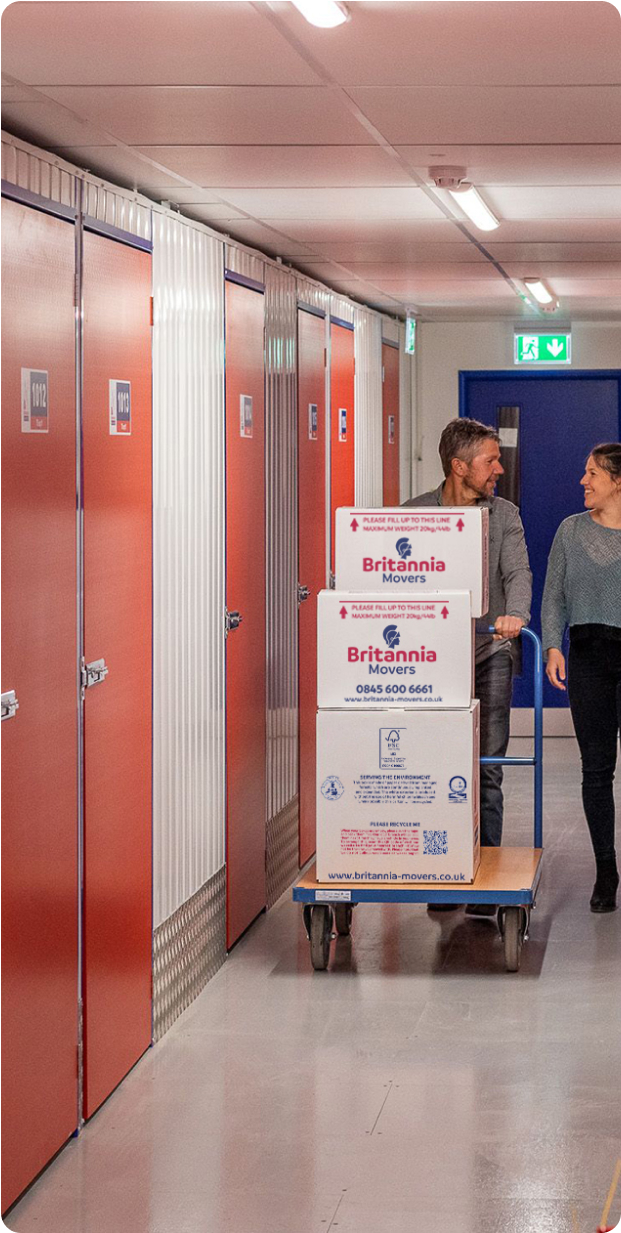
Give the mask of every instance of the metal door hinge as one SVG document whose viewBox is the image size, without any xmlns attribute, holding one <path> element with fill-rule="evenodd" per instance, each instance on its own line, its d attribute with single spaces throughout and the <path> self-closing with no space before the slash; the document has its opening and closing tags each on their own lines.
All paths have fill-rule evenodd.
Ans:
<svg viewBox="0 0 621 1233">
<path fill-rule="evenodd" d="M 19 703 L 14 690 L 11 690 L 1 694 L 1 721 L 13 718 L 19 708 Z"/>
<path fill-rule="evenodd" d="M 306 586 L 298 583 L 297 590 L 297 599 L 299 605 L 309 599 L 310 595 L 310 589 Z"/>
<path fill-rule="evenodd" d="M 225 637 L 228 637 L 229 633 L 237 629 L 241 625 L 243 618 L 242 614 L 237 611 L 228 612 L 228 608 L 225 612 Z"/>
<path fill-rule="evenodd" d="M 109 670 L 103 658 L 89 663 L 82 659 L 81 670 L 81 676 L 82 696 L 84 696 L 86 690 L 104 681 L 108 674 Z"/>
</svg>

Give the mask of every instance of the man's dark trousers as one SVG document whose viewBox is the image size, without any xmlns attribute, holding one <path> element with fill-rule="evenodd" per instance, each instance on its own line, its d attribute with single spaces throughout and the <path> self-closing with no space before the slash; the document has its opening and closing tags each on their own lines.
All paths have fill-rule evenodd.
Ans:
<svg viewBox="0 0 621 1233">
<path fill-rule="evenodd" d="M 512 689 L 512 658 L 510 648 L 503 646 L 475 666 L 475 696 L 480 700 L 481 756 L 505 757 L 510 733 L 510 713 Z M 503 776 L 503 766 L 480 766 L 481 807 L 481 846 L 500 846 L 502 838 L 503 810 L 502 782 Z"/>
</svg>

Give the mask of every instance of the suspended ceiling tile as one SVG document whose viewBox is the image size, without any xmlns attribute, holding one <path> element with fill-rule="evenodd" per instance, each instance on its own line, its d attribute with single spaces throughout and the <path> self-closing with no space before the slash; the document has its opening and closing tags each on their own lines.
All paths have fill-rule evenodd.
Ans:
<svg viewBox="0 0 621 1233">
<path fill-rule="evenodd" d="M 370 279 L 381 284 L 388 282 L 421 282 L 425 284 L 430 280 L 456 281 L 460 279 L 485 281 L 499 276 L 493 265 L 485 260 L 481 262 L 467 262 L 448 264 L 438 261 L 415 264 L 409 261 L 385 263 L 347 263 L 349 268 L 357 277 Z"/>
<path fill-rule="evenodd" d="M 573 277 L 569 278 L 555 277 L 554 282 L 554 289 L 559 298 L 577 296 L 608 299 L 612 298 L 621 299 L 621 278 L 614 279 L 580 278 Z"/>
<path fill-rule="evenodd" d="M 486 188 L 485 199 L 494 211 L 507 218 L 537 219 L 554 218 L 592 218 L 621 219 L 621 183 L 617 186 L 574 186 L 570 188 L 550 187 L 502 187 Z"/>
<path fill-rule="evenodd" d="M 379 146 L 263 146 L 236 145 L 231 146 L 181 145 L 177 146 L 137 146 L 142 153 L 199 184 L 260 188 L 282 187 L 332 187 L 366 185 L 405 185 L 413 183 L 408 173 Z"/>
<path fill-rule="evenodd" d="M 504 242 L 596 242 L 619 242 L 620 226 L 618 218 L 573 217 L 569 218 L 563 217 L 539 219 L 535 218 L 521 219 L 501 220 L 498 230 L 486 236 L 485 243 L 489 248 Z"/>
<path fill-rule="evenodd" d="M 596 243 L 574 242 L 576 243 L 533 242 L 535 243 L 489 244 L 488 248 L 491 254 L 502 264 L 521 261 L 546 263 L 559 262 L 585 262 L 606 264 L 610 262 L 621 262 L 621 242 L 617 244 L 604 242 Z"/>
<path fill-rule="evenodd" d="M 355 88 L 349 92 L 363 112 L 389 141 L 400 144 L 439 142 L 482 144 L 504 142 L 523 144 L 525 133 L 538 142 L 559 143 L 596 142 L 618 142 L 621 129 L 621 88 L 610 86 L 525 88 L 482 86 Z"/>
<path fill-rule="evenodd" d="M 555 290 L 560 279 L 567 279 L 582 283 L 583 280 L 599 280 L 612 281 L 621 279 L 621 261 L 605 263 L 589 262 L 543 262 L 522 261 L 506 263 L 503 268 L 512 277 L 520 279 L 535 276 L 542 278 Z"/>
<path fill-rule="evenodd" d="M 361 144 L 374 145 L 373 139 L 345 106 L 337 92 L 328 89 L 305 87 L 150 87 L 47 87 L 45 93 L 94 124 L 100 125 L 125 142 L 136 145 L 219 144 Z"/>
<path fill-rule="evenodd" d="M 280 233 L 256 222 L 243 219 L 231 223 L 229 228 L 231 236 L 250 246 L 261 248 L 274 256 L 280 256 L 289 260 L 299 258 L 300 260 L 309 255 L 308 247 L 299 242 L 293 241 Z"/>
<path fill-rule="evenodd" d="M 319 243 L 324 240 L 335 242 L 356 240 L 378 242 L 442 240 L 459 237 L 459 231 L 449 220 L 439 219 L 435 221 L 416 219 L 409 220 L 397 219 L 358 219 L 353 217 L 348 219 L 313 219 L 304 218 L 281 220 L 269 217 L 263 220 L 276 226 L 280 224 L 283 230 L 297 239 Z"/>
<path fill-rule="evenodd" d="M 413 186 L 386 188 L 354 188 L 238 189 L 222 186 L 219 193 L 233 204 L 260 220 L 267 218 L 294 219 L 324 219 L 328 221 L 335 219 L 433 219 L 441 217 L 439 209 L 422 190 Z"/>
<path fill-rule="evenodd" d="M 278 4 L 279 17 L 313 55 L 343 84 L 408 85 L 414 80 L 423 84 L 476 84 L 482 80 L 497 84 L 606 83 L 618 81 L 621 56 L 621 27 L 613 5 L 564 3 L 475 4 L 453 3 L 370 3 L 360 0 L 352 5 L 350 22 L 327 33 L 309 26 L 290 4 Z"/>
<path fill-rule="evenodd" d="M 41 146 L 48 148 L 60 145 L 73 147 L 84 145 L 99 145 L 112 144 L 112 138 L 92 124 L 48 100 L 42 97 L 40 101 L 24 101 L 5 104 L 2 108 L 2 126 L 14 135 Z"/>
<path fill-rule="evenodd" d="M 423 243 L 411 243 L 405 240 L 392 241 L 388 238 L 383 242 L 315 241 L 315 245 L 327 257 L 350 264 L 364 273 L 366 263 L 402 262 L 425 262 L 438 261 L 452 264 L 466 261 L 471 262 L 486 263 L 487 259 L 475 246 L 467 242 Z"/>
<path fill-rule="evenodd" d="M 171 197 L 171 192 L 179 183 L 178 178 L 159 169 L 153 168 L 151 164 L 142 160 L 125 147 L 109 146 L 78 146 L 56 149 L 50 146 L 52 152 L 97 176 L 109 179 L 121 185 L 152 196 L 157 200 Z"/>
<path fill-rule="evenodd" d="M 319 79 L 303 58 L 251 3 L 191 3 L 177 2 L 145 3 L 43 3 L 11 4 L 3 14 L 3 57 L 5 70 L 32 84 L 237 84 L 314 84 Z"/>
<path fill-rule="evenodd" d="M 479 186 L 504 184 L 515 185 L 570 185 L 617 184 L 621 182 L 621 144 L 595 145 L 533 145 L 437 145 L 397 146 L 398 151 L 415 173 L 428 182 L 428 171 L 431 166 L 459 166 L 465 169 L 467 178 Z"/>
<path fill-rule="evenodd" d="M 183 203 L 183 213 L 207 223 L 217 225 L 218 229 L 228 230 L 228 224 L 238 221 L 243 217 L 239 213 L 227 205 L 193 202 Z"/>
<path fill-rule="evenodd" d="M 491 301 L 502 300 L 509 297 L 516 301 L 517 296 L 507 282 L 499 276 L 484 283 L 471 280 L 450 281 L 424 280 L 414 280 L 408 284 L 400 284 L 396 283 L 389 287 L 382 283 L 383 289 L 415 297 L 419 303 L 475 303 L 484 305 Z"/>
</svg>

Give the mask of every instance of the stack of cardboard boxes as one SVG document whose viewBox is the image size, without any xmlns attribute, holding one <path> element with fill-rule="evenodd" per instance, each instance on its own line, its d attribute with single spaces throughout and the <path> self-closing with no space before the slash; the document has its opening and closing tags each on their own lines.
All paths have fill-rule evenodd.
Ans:
<svg viewBox="0 0 621 1233">
<path fill-rule="evenodd" d="M 479 703 L 473 700 L 474 666 L 474 618 L 488 611 L 488 510 L 482 509 L 411 508 L 336 511 L 336 589 L 320 593 L 318 607 L 317 821 L 317 879 L 321 882 L 410 882 L 469 883 L 475 879 L 480 857 L 479 822 Z"/>
</svg>

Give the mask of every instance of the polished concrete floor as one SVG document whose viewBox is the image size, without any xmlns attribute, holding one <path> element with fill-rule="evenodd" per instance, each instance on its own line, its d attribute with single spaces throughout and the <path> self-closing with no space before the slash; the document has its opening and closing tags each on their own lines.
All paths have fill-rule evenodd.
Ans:
<svg viewBox="0 0 621 1233">
<path fill-rule="evenodd" d="M 6 1218 L 7 1226 L 19 1233 L 432 1233 L 595 1233 L 621 1148 L 620 1068 L 621 1016 L 620 982 L 621 913 L 597 917 L 588 912 L 593 864 L 581 811 L 577 750 L 572 739 L 546 741 L 545 872 L 519 975 L 505 974 L 500 940 L 492 923 L 465 918 L 463 912 L 431 916 L 423 907 L 366 905 L 355 912 L 353 937 L 335 941 L 328 973 L 312 973 L 300 910 L 287 896 L 249 931 L 215 979 Z M 507 842 L 532 844 L 531 772 L 512 769 L 507 778 Z M 621 1193 L 617 1194 L 609 1225 L 621 1218 Z"/>
</svg>

